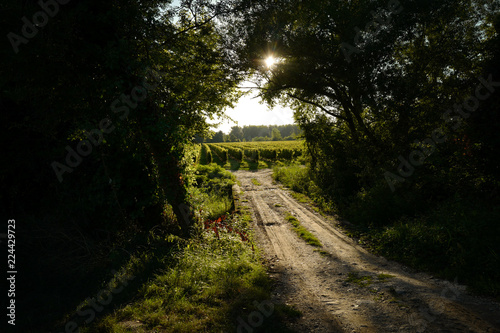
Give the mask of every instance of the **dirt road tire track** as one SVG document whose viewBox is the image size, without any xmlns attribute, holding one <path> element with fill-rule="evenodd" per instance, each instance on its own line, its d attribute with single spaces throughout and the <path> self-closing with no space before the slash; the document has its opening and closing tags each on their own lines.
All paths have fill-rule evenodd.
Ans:
<svg viewBox="0 0 500 333">
<path fill-rule="evenodd" d="M 412 272 L 401 265 L 371 254 L 336 228 L 334 219 L 323 217 L 295 200 L 284 190 L 274 183 L 271 177 L 272 171 L 268 169 L 255 172 L 241 170 L 234 172 L 242 186 L 236 186 L 235 191 L 243 191 L 241 199 L 248 202 L 254 217 L 254 227 L 258 246 L 262 249 L 271 275 L 278 283 L 273 301 L 291 304 L 303 312 L 303 316 L 298 322 L 289 324 L 291 329 L 302 332 L 500 332 L 500 304 L 491 300 L 474 296 L 467 293 L 464 286 L 433 278 L 427 274 Z M 298 237 L 284 217 L 287 211 L 295 216 L 301 224 L 319 239 L 328 255 L 322 255 Z M 366 286 L 346 281 L 353 273 L 370 278 L 372 283 Z M 379 279 L 380 274 L 390 274 L 391 278 Z M 255 179 L 262 185 L 256 186 L 251 179 Z"/>
</svg>

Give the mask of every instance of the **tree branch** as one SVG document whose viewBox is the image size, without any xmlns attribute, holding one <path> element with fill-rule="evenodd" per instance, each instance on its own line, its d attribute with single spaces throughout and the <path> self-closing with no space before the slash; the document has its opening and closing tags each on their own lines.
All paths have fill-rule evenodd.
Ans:
<svg viewBox="0 0 500 333">
<path fill-rule="evenodd" d="M 186 29 L 180 31 L 174 34 L 174 37 L 184 33 L 188 32 L 192 30 L 197 29 L 209 23 L 219 15 L 220 14 L 217 14 L 200 23 L 196 23 L 192 26 Z"/>
<path fill-rule="evenodd" d="M 307 100 L 296 95 L 291 94 L 287 94 L 291 97 L 296 99 L 300 101 L 317 107 L 323 111 L 324 112 L 332 116 L 345 121 L 348 120 L 344 117 L 339 115 L 332 112 L 328 110 L 324 107 L 318 103 L 308 100 Z"/>
</svg>

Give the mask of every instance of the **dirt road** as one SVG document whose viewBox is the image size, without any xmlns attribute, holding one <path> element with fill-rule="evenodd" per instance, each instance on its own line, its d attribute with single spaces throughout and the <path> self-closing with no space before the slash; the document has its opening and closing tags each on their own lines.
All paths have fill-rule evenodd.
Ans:
<svg viewBox="0 0 500 333">
<path fill-rule="evenodd" d="M 438 279 L 423 273 L 413 272 L 401 265 L 371 254 L 341 232 L 334 219 L 324 217 L 292 198 L 285 189 L 274 183 L 271 177 L 272 171 L 267 169 L 254 172 L 239 170 L 234 173 L 242 186 L 235 185 L 235 189 L 240 195 L 240 201 L 252 209 L 257 242 L 269 267 L 270 274 L 277 282 L 276 291 L 271 301 L 295 305 L 304 315 L 295 323 L 290 323 L 290 328 L 302 332 L 500 332 L 500 304 L 491 300 L 474 296 L 468 293 L 463 286 Z M 298 237 L 284 217 L 287 211 L 298 219 L 300 223 L 321 241 L 323 253 L 317 251 Z M 251 179 L 257 180 L 261 185 L 255 185 Z"/>
</svg>

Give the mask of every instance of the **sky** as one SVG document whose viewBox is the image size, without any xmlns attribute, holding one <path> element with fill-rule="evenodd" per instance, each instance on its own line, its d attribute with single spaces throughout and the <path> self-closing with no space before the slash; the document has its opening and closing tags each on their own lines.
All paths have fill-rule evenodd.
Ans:
<svg viewBox="0 0 500 333">
<path fill-rule="evenodd" d="M 285 108 L 280 106 L 270 109 L 266 104 L 260 104 L 260 98 L 255 98 L 259 91 L 256 90 L 242 97 L 233 109 L 227 109 L 225 113 L 236 122 L 231 122 L 226 120 L 219 126 L 212 129 L 216 132 L 220 130 L 227 134 L 229 133 L 232 127 L 237 125 L 241 127 L 248 125 L 279 125 L 294 124 L 293 111 L 289 108 Z M 254 85 L 248 82 L 244 82 L 243 86 L 249 87 Z M 180 1 L 178 0 L 174 0 L 172 5 L 178 6 Z M 213 121 L 209 121 L 209 123 L 217 123 L 222 120 L 215 120 Z"/>
<path fill-rule="evenodd" d="M 226 135 L 230 131 L 232 127 L 237 125 L 241 127 L 248 125 L 279 125 L 294 124 L 293 112 L 290 108 L 286 108 L 279 106 L 271 109 L 266 105 L 260 103 L 261 99 L 257 97 L 258 91 L 255 91 L 240 98 L 240 99 L 233 109 L 227 109 L 225 113 L 236 122 L 233 122 L 226 120 L 219 126 L 213 129 L 216 131 L 222 130 Z M 216 123 L 221 121 L 219 120 L 212 121 L 209 123 Z"/>
</svg>

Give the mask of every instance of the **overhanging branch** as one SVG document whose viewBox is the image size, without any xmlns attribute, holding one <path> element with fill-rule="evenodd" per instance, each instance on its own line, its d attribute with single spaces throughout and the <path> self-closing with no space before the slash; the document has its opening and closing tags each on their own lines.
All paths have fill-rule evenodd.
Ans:
<svg viewBox="0 0 500 333">
<path fill-rule="evenodd" d="M 345 121 L 348 120 L 344 117 L 339 115 L 332 112 L 328 110 L 324 107 L 318 103 L 311 101 L 296 95 L 292 94 L 289 93 L 288 96 L 289 96 L 296 99 L 300 101 L 314 106 L 319 108 L 320 109 L 324 112 L 332 116 Z"/>
</svg>

